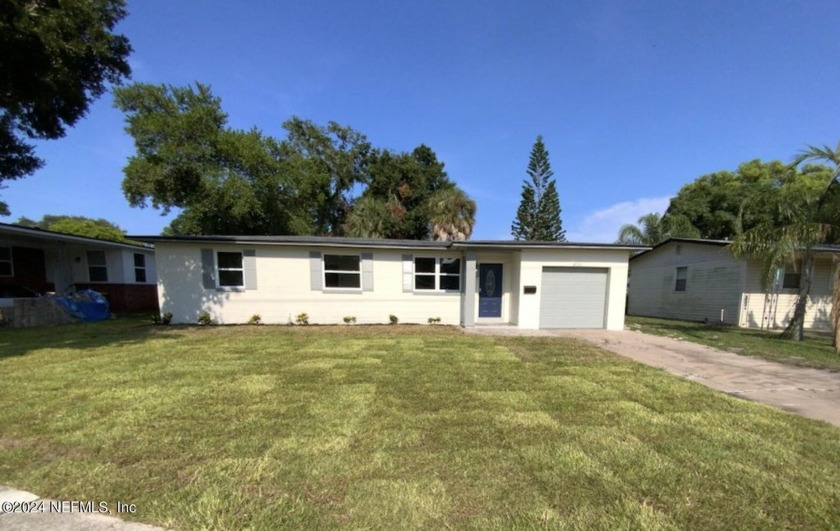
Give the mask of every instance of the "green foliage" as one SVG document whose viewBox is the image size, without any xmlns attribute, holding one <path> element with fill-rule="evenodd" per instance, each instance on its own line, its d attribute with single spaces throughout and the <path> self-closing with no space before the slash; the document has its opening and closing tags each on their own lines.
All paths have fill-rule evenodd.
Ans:
<svg viewBox="0 0 840 531">
<path fill-rule="evenodd" d="M 523 181 L 522 196 L 516 217 L 511 228 L 512 237 L 517 240 L 558 241 L 565 241 L 565 232 L 562 228 L 561 211 L 556 185 L 550 165 L 548 152 L 543 142 L 542 136 L 538 136 L 532 148 L 527 171 L 530 180 Z"/>
<path fill-rule="evenodd" d="M 166 312 L 163 315 L 157 314 L 152 315 L 153 324 L 158 325 L 169 325 L 174 315 L 170 312 Z"/>
<path fill-rule="evenodd" d="M 296 323 L 299 325 L 308 325 L 309 323 L 309 317 L 307 313 L 301 313 L 296 316 Z"/>
<path fill-rule="evenodd" d="M 699 231 L 690 224 L 687 219 L 682 216 L 663 217 L 656 213 L 650 213 L 638 218 L 638 225 L 626 224 L 620 228 L 617 243 L 629 245 L 647 245 L 652 246 L 671 237 L 699 238 Z"/>
<path fill-rule="evenodd" d="M 23 226 L 98 239 L 114 241 L 126 241 L 124 231 L 117 225 L 101 218 L 97 219 L 88 218 L 83 216 L 55 215 L 45 215 L 37 221 L 24 217 L 19 218 L 16 224 Z"/>
<path fill-rule="evenodd" d="M 213 319 L 209 312 L 203 310 L 199 315 L 197 319 L 197 323 L 202 326 L 209 325 L 213 323 Z"/>
<path fill-rule="evenodd" d="M 441 318 L 439 317 L 430 317 L 429 319 L 428 317 L 428 322 L 430 325 L 437 324 L 441 322 Z"/>
<path fill-rule="evenodd" d="M 63 137 L 67 127 L 72 127 L 86 112 L 91 102 L 104 92 L 108 83 L 117 83 L 131 75 L 127 58 L 132 50 L 126 37 L 112 32 L 117 23 L 126 16 L 124 0 L 101 0 L 94 2 L 83 0 L 39 1 L 6 0 L 2 4 L 0 22 L 0 181 L 19 178 L 31 174 L 44 164 L 36 155 L 28 139 L 54 139 Z M 0 202 L 0 214 L 8 215 L 8 207 Z"/>
<path fill-rule="evenodd" d="M 389 320 L 391 325 L 395 325 L 399 323 L 399 319 L 396 315 L 392 314 L 390 315 L 389 316 Z"/>
<path fill-rule="evenodd" d="M 782 336 L 791 337 L 801 341 L 804 337 L 804 319 L 813 277 L 814 245 L 837 241 L 838 211 L 833 207 L 836 203 L 832 185 L 835 172 L 821 166 L 807 166 L 800 172 L 795 165 L 790 165 L 771 181 L 763 180 L 752 190 L 748 190 L 742 206 L 744 213 L 761 208 L 764 214 L 755 216 L 756 224 L 737 235 L 729 246 L 730 251 L 736 256 L 757 260 L 761 265 L 761 280 L 765 291 L 771 292 L 775 289 L 774 280 L 776 268 L 792 263 L 801 269 L 799 292 L 792 317 Z M 802 163 L 807 157 L 794 163 Z"/>
<path fill-rule="evenodd" d="M 433 218 L 456 227 L 459 234 L 471 232 L 475 206 L 461 191 L 461 198 L 430 204 L 433 194 L 440 189 L 456 189 L 431 149 L 422 145 L 409 154 L 373 148 L 363 134 L 331 121 L 323 127 L 294 116 L 283 124 L 287 137 L 280 141 L 255 129 L 244 131 L 230 128 L 220 102 L 206 85 L 182 87 L 135 84 L 115 90 L 115 105 L 126 114 L 127 130 L 134 139 L 137 152 L 126 165 L 123 189 L 132 206 L 183 210 L 164 232 L 168 234 L 256 234 L 345 235 L 378 238 L 428 239 Z"/>
<path fill-rule="evenodd" d="M 807 166 L 802 169 L 776 161 L 765 163 L 758 159 L 740 165 L 735 172 L 724 171 L 702 176 L 693 182 L 682 187 L 676 196 L 672 199 L 664 217 L 666 221 L 673 218 L 683 218 L 699 231 L 700 238 L 719 239 L 730 239 L 755 227 L 785 224 L 785 212 L 778 210 L 779 200 L 778 194 L 784 186 L 788 196 L 797 201 L 814 201 L 825 189 L 832 177 L 831 171 L 821 166 Z"/>
<path fill-rule="evenodd" d="M 367 186 L 355 204 L 347 220 L 345 232 L 348 236 L 381 238 L 416 239 L 463 240 L 469 238 L 473 228 L 476 209 L 474 202 L 448 178 L 442 163 L 428 146 L 421 145 L 411 153 L 395 153 L 385 150 L 377 150 L 371 156 Z"/>
<path fill-rule="evenodd" d="M 262 319 L 260 314 L 255 314 L 253 315 L 252 315 L 247 323 L 247 324 L 252 325 L 261 325 L 262 323 Z"/>
<path fill-rule="evenodd" d="M 344 323 L 349 325 L 351 324 L 355 324 L 356 322 L 356 317 L 352 316 L 345 316 L 343 319 Z"/>
</svg>

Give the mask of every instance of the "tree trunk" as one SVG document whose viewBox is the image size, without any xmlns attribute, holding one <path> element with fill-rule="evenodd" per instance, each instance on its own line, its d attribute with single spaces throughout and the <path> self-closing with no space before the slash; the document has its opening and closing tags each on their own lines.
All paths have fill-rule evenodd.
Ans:
<svg viewBox="0 0 840 531">
<path fill-rule="evenodd" d="M 803 266 L 801 272 L 799 291 L 798 297 L 795 306 L 793 317 L 782 334 L 782 337 L 793 339 L 801 342 L 804 338 L 804 321 L 808 299 L 813 279 L 813 272 L 814 258 L 813 254 L 809 249 L 803 259 Z"/>
<path fill-rule="evenodd" d="M 834 255 L 833 260 L 834 264 L 833 279 L 832 302 L 832 307 L 831 314 L 834 332 L 833 337 L 833 345 L 836 353 L 840 353 L 840 256 Z"/>
</svg>

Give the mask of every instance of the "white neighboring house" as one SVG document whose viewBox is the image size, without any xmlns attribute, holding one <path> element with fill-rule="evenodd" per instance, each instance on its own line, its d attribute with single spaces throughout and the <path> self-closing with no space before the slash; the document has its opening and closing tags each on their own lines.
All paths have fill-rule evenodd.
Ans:
<svg viewBox="0 0 840 531">
<path fill-rule="evenodd" d="M 548 328 L 592 328 L 623 329 L 629 255 L 646 247 L 600 244 L 494 241 L 450 242 L 280 236 L 223 236 L 131 237 L 154 244 L 158 278 L 158 292 L 162 312 L 172 312 L 174 323 L 195 323 L 200 313 L 206 311 L 220 324 L 244 323 L 258 313 L 263 322 L 286 324 L 305 312 L 311 323 L 336 324 L 351 316 L 359 323 L 387 323 L 391 314 L 396 315 L 401 323 L 427 323 L 429 318 L 440 318 L 443 324 L 469 326 L 484 324 L 507 324 L 529 329 Z"/>
<path fill-rule="evenodd" d="M 776 329 L 785 327 L 792 317 L 797 296 L 801 271 L 797 265 L 791 264 L 777 270 L 776 281 L 768 293 L 762 288 L 759 262 L 752 260 L 736 259 L 727 248 L 730 241 L 677 238 L 671 238 L 630 259 L 628 299 L 628 314 L 633 315 L 699 321 L 722 322 L 748 328 Z M 834 264 L 832 256 L 840 252 L 840 246 L 820 245 L 815 248 L 816 254 L 812 285 L 806 309 L 805 327 L 809 329 L 830 329 L 832 281 Z"/>
<path fill-rule="evenodd" d="M 153 249 L 150 245 L 101 240 L 10 224 L 0 223 L 0 306 L 11 307 L 15 298 L 28 298 L 51 292 L 62 293 L 71 288 L 80 289 L 89 288 L 105 294 L 113 312 L 157 311 L 156 276 Z"/>
</svg>

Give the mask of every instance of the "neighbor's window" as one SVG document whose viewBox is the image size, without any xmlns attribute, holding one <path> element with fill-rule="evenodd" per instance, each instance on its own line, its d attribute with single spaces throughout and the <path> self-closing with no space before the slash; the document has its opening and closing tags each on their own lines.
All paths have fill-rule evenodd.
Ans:
<svg viewBox="0 0 840 531">
<path fill-rule="evenodd" d="M 783 278 L 782 287 L 784 289 L 798 289 L 800 286 L 800 282 L 801 274 L 797 272 L 789 272 L 785 271 Z"/>
<path fill-rule="evenodd" d="M 221 252 L 217 252 L 218 274 L 218 285 L 221 287 L 244 287 L 244 282 L 243 258 L 241 252 Z"/>
<path fill-rule="evenodd" d="M 8 277 L 13 276 L 12 259 L 12 253 L 10 247 L 0 247 L 0 276 Z"/>
<path fill-rule="evenodd" d="M 89 273 L 89 278 L 90 282 L 107 282 L 108 280 L 106 256 L 104 251 L 87 251 L 87 258 Z"/>
<path fill-rule="evenodd" d="M 445 258 L 415 257 L 414 262 L 414 286 L 415 290 L 453 291 L 460 291 L 460 286 L 461 266 L 459 258 Z"/>
<path fill-rule="evenodd" d="M 141 283 L 145 283 L 147 281 L 146 270 L 145 255 L 141 253 L 134 253 L 134 262 L 135 282 Z"/>
<path fill-rule="evenodd" d="M 676 270 L 676 274 L 675 291 L 686 291 L 687 273 L 687 267 L 678 267 Z"/>
<path fill-rule="evenodd" d="M 336 255 L 324 254 L 324 285 L 327 288 L 356 289 L 361 289 L 361 260 L 359 255 Z"/>
</svg>

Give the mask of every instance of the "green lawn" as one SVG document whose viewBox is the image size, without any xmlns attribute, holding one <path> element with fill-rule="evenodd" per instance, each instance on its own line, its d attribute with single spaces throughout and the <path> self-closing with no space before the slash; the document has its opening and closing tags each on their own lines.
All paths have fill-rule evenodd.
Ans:
<svg viewBox="0 0 840 531">
<path fill-rule="evenodd" d="M 790 365 L 840 371 L 840 355 L 835 353 L 830 335 L 807 333 L 803 342 L 781 339 L 778 332 L 745 329 L 732 326 L 721 327 L 695 322 L 632 316 L 627 316 L 625 323 L 626 328 L 650 334 L 672 337 L 676 337 L 747 356 L 753 356 Z"/>
<path fill-rule="evenodd" d="M 611 529 L 827 529 L 840 527 L 840 429 L 727 396 L 570 339 L 470 337 L 447 327 L 154 327 L 129 318 L 98 324 L 0 332 L 0 482 L 53 498 L 133 502 L 139 511 L 128 518 L 180 529 L 304 528 Z"/>
</svg>

